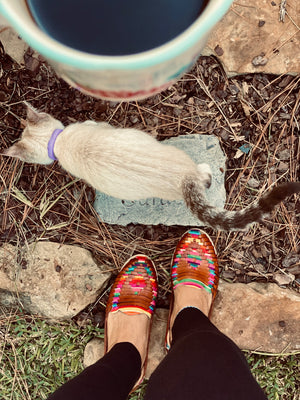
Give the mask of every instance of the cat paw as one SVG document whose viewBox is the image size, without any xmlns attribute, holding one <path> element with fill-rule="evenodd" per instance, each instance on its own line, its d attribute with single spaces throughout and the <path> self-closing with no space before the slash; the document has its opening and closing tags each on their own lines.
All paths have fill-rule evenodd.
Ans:
<svg viewBox="0 0 300 400">
<path fill-rule="evenodd" d="M 198 164 L 197 167 L 199 174 L 199 178 L 203 181 L 203 185 L 207 188 L 210 188 L 212 180 L 212 173 L 211 169 L 209 165 L 205 163 L 200 163 L 202 164 Z"/>
</svg>

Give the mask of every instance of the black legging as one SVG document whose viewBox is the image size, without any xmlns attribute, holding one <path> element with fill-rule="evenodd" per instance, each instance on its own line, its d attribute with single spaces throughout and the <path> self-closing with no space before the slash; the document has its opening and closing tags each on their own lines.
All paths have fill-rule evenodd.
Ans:
<svg viewBox="0 0 300 400">
<path fill-rule="evenodd" d="M 266 396 L 252 375 L 244 355 L 236 345 L 216 328 L 202 312 L 194 308 L 184 308 L 176 318 L 172 330 L 173 341 L 169 352 L 151 376 L 146 391 L 145 400 L 258 400 L 267 400 Z M 79 375 L 65 384 L 49 397 L 48 400 L 122 400 L 126 398 L 140 375 L 141 359 L 138 350 L 131 343 L 118 343 L 104 357 L 86 369 Z"/>
</svg>

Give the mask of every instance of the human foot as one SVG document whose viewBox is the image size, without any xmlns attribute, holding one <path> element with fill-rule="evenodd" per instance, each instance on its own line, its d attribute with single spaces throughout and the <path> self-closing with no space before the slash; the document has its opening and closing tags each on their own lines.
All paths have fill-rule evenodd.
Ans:
<svg viewBox="0 0 300 400">
<path fill-rule="evenodd" d="M 209 315 L 217 290 L 219 278 L 219 269 L 218 262 L 214 247 L 209 237 L 203 232 L 198 229 L 191 229 L 182 236 L 175 250 L 172 261 L 171 272 L 171 278 L 173 293 L 169 316 L 166 339 L 166 348 L 169 349 L 171 342 L 171 330 L 176 317 L 181 310 L 187 307 L 195 307 L 202 311 L 205 315 Z"/>
<path fill-rule="evenodd" d="M 202 311 L 207 317 L 211 308 L 212 302 L 212 294 L 209 293 L 203 290 L 199 290 L 198 288 L 189 286 L 181 285 L 174 290 L 173 295 L 173 303 L 172 312 L 170 318 L 170 327 L 172 327 L 175 319 L 179 312 L 185 308 L 189 307 L 193 307 L 198 309 Z"/>
<path fill-rule="evenodd" d="M 148 338 L 150 334 L 151 320 L 148 316 L 142 313 L 139 313 L 135 315 L 129 315 L 121 310 L 117 312 L 113 313 L 109 313 L 107 320 L 107 327 L 106 331 L 107 339 L 107 351 L 109 351 L 115 344 L 123 342 L 127 342 L 131 343 L 136 347 L 139 352 L 141 357 L 141 362 L 143 366 L 147 357 Z"/>
<path fill-rule="evenodd" d="M 141 376 L 134 388 L 141 382 L 144 376 L 146 365 L 150 332 L 152 319 L 156 303 L 157 291 L 157 279 L 154 265 L 150 259 L 143 255 L 138 255 L 129 259 L 119 273 L 111 289 L 106 309 L 105 334 L 105 353 L 109 351 L 115 344 L 122 342 L 130 342 L 135 346 L 141 355 L 142 367 L 142 371 Z"/>
</svg>

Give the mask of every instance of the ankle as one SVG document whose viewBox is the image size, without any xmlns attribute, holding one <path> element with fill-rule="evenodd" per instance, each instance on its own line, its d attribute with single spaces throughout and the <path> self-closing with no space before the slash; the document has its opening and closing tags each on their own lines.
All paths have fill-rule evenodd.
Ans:
<svg viewBox="0 0 300 400">
<path fill-rule="evenodd" d="M 212 300 L 212 294 L 205 291 L 206 290 L 184 285 L 176 287 L 174 291 L 174 299 L 173 310 L 170 323 L 171 327 L 172 327 L 176 317 L 180 311 L 188 307 L 196 308 L 203 312 L 207 317 L 211 308 Z"/>
<path fill-rule="evenodd" d="M 107 332 L 106 332 L 108 340 L 107 347 L 108 352 L 115 344 L 119 343 L 128 342 L 134 345 L 140 354 L 142 363 L 142 366 L 147 356 L 147 346 L 148 342 L 147 338 L 150 330 L 150 319 L 145 314 L 129 315 L 120 311 L 109 315 L 107 322 Z"/>
</svg>

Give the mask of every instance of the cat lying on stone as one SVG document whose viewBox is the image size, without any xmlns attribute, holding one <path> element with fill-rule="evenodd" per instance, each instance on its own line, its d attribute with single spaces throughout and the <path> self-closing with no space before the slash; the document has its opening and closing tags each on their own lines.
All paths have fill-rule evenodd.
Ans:
<svg viewBox="0 0 300 400">
<path fill-rule="evenodd" d="M 205 195 L 205 188 L 209 187 L 211 182 L 211 174 L 210 167 L 206 164 L 196 165 L 187 154 L 173 146 L 163 144 L 144 132 L 134 129 L 115 128 L 106 123 L 98 123 L 91 121 L 71 124 L 65 128 L 62 123 L 46 113 L 37 111 L 27 104 L 27 125 L 22 134 L 22 139 L 3 152 L 5 155 L 16 157 L 28 163 L 50 164 L 56 158 L 63 168 L 75 176 L 84 180 L 98 190 L 109 195 L 126 200 L 137 200 L 152 197 L 156 197 L 168 200 L 178 200 L 183 199 L 192 212 L 205 224 L 216 229 L 231 231 L 236 230 L 244 230 L 251 223 L 260 221 L 264 215 L 271 212 L 275 206 L 287 197 L 300 191 L 300 182 L 285 183 L 276 187 L 261 197 L 253 204 L 240 211 L 229 211 L 217 209 L 207 203 Z"/>
</svg>

